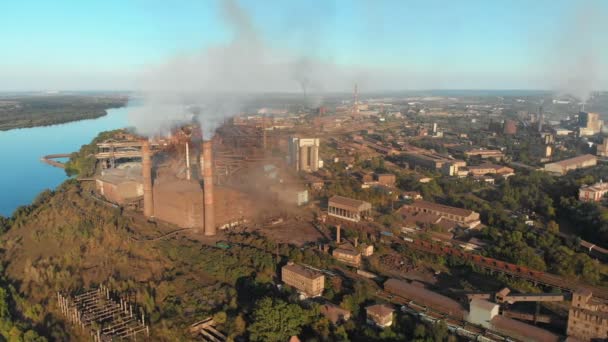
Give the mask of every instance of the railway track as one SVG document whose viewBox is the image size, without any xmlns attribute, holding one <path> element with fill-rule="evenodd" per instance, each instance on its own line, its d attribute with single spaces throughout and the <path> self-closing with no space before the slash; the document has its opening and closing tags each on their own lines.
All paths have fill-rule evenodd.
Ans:
<svg viewBox="0 0 608 342">
<path fill-rule="evenodd" d="M 406 241 L 409 246 L 416 250 L 423 252 L 441 255 L 448 255 L 470 262 L 476 266 L 488 270 L 503 273 L 539 284 L 556 288 L 570 292 L 574 292 L 583 289 L 591 291 L 593 296 L 608 300 L 608 288 L 589 285 L 578 281 L 567 279 L 557 275 L 543 272 L 523 266 L 517 265 L 471 253 L 465 252 L 455 248 L 426 241 L 413 239 L 412 241 Z"/>
</svg>

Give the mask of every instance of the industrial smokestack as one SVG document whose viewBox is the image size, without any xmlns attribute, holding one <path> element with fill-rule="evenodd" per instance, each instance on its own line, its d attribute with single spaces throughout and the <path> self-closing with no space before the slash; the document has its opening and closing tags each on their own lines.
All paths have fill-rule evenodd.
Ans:
<svg viewBox="0 0 608 342">
<path fill-rule="evenodd" d="M 149 218 L 154 216 L 153 188 L 152 187 L 152 166 L 151 159 L 150 144 L 148 140 L 144 140 L 142 146 L 142 173 L 143 181 L 144 203 L 144 216 Z"/>
<path fill-rule="evenodd" d="M 355 248 L 358 247 L 358 237 L 355 237 L 354 240 L 354 246 Z"/>
<path fill-rule="evenodd" d="M 187 141 L 185 145 L 186 163 L 186 176 L 187 180 L 191 180 L 190 159 L 189 146 L 189 142 Z"/>
<path fill-rule="evenodd" d="M 210 141 L 204 141 L 202 145 L 203 153 L 203 173 L 204 207 L 204 234 L 207 236 L 214 236 L 216 232 L 214 209 L 213 180 L 213 170 L 212 147 L 212 142 Z"/>
<path fill-rule="evenodd" d="M 341 235 L 341 227 L 342 226 L 338 225 L 336 227 L 336 243 L 339 244 L 340 244 L 341 238 L 340 233 Z"/>
</svg>

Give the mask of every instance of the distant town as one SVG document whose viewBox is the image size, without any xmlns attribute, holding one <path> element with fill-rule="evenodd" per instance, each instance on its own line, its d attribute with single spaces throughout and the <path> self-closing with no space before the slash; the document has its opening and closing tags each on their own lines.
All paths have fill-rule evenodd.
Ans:
<svg viewBox="0 0 608 342">
<path fill-rule="evenodd" d="M 205 341 L 239 340 L 240 335 L 252 340 L 306 340 L 318 335 L 330 340 L 404 339 L 443 336 L 438 340 L 531 341 L 596 340 L 608 337 L 608 179 L 608 133 L 601 113 L 585 110 L 607 108 L 608 93 L 595 93 L 585 105 L 572 98 L 542 94 L 501 95 L 367 96 L 355 87 L 351 97 L 334 96 L 318 107 L 306 106 L 294 95 L 226 118 L 211 134 L 205 135 L 205 120 L 178 123 L 168 132 L 145 138 L 128 129 L 105 132 L 76 153 L 43 156 L 43 161 L 76 177 L 10 219 L 12 227 L 4 236 L 8 274 L 25 283 L 33 281 L 18 272 L 23 248 L 35 250 L 41 241 L 12 242 L 23 234 L 45 234 L 29 222 L 37 215 L 48 216 L 58 200 L 67 212 L 94 226 L 113 226 L 120 231 L 79 238 L 87 244 L 123 236 L 109 247 L 119 254 L 131 249 L 134 254 L 121 259 L 87 248 L 77 253 L 84 263 L 68 263 L 79 282 L 60 283 L 52 277 L 28 286 L 55 288 L 56 293 L 36 289 L 53 303 L 51 311 L 75 333 L 89 335 L 96 341 L 124 338 L 162 339 L 166 336 L 192 336 Z M 170 276 L 175 300 L 193 290 L 213 293 L 204 303 L 194 298 L 172 303 L 157 295 Z M 27 266 L 40 273 L 55 252 L 46 248 Z M 268 310 L 287 316 L 280 331 L 273 331 Z M 183 310 L 195 310 L 178 319 L 164 316 L 168 310 Z M 156 294 L 129 279 L 135 277 L 154 285 Z M 152 260 L 145 260 L 146 250 L 158 250 Z M 200 276 L 201 282 L 181 283 Z M 172 321 L 172 329 L 160 328 Z M 240 298 L 251 290 L 251 298 Z"/>
</svg>

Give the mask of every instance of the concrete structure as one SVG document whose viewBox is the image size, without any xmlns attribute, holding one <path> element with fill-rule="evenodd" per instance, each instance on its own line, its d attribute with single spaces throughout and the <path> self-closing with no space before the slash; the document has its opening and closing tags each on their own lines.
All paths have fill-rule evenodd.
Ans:
<svg viewBox="0 0 608 342">
<path fill-rule="evenodd" d="M 587 136 L 596 134 L 600 133 L 603 125 L 603 121 L 600 118 L 598 113 L 580 112 L 578 117 L 579 121 L 579 136 Z"/>
<path fill-rule="evenodd" d="M 460 168 L 466 166 L 466 162 L 461 160 L 451 159 L 436 154 L 430 153 L 410 152 L 402 155 L 403 158 L 408 164 L 412 168 L 418 167 L 434 171 L 439 171 L 448 176 L 455 176 Z"/>
<path fill-rule="evenodd" d="M 501 160 L 505 157 L 504 156 L 503 152 L 498 150 L 480 149 L 472 149 L 464 152 L 464 156 L 467 158 L 478 157 L 482 159 L 486 159 L 493 158 L 497 160 Z"/>
<path fill-rule="evenodd" d="M 152 162 L 151 158 L 150 144 L 148 140 L 144 140 L 142 143 L 142 168 L 143 188 L 144 204 L 143 202 L 144 210 L 144 216 L 149 218 L 154 216 L 153 186 L 152 175 Z"/>
<path fill-rule="evenodd" d="M 355 267 L 359 267 L 361 263 L 361 254 L 357 251 L 349 249 L 343 248 L 337 248 L 333 250 L 332 255 L 335 258 L 339 261 L 344 263 Z"/>
<path fill-rule="evenodd" d="M 409 283 L 405 281 L 396 279 L 389 279 L 384 284 L 384 289 L 388 292 L 406 299 L 415 301 L 417 303 L 421 303 L 433 309 L 457 318 L 461 319 L 465 318 L 465 314 L 466 312 L 460 303 L 450 298 L 429 290 L 419 283 Z"/>
<path fill-rule="evenodd" d="M 608 138 L 603 138 L 603 140 L 602 144 L 598 144 L 597 146 L 596 155 L 599 156 L 604 157 L 608 157 Z"/>
<path fill-rule="evenodd" d="M 508 135 L 515 135 L 517 132 L 517 124 L 514 120 L 508 119 L 506 119 L 503 124 L 503 134 Z"/>
<path fill-rule="evenodd" d="M 208 236 L 212 236 L 216 235 L 215 214 L 214 200 L 213 171 L 212 142 L 210 141 L 204 141 L 202 145 L 203 155 L 203 166 L 202 164 L 203 174 L 204 200 L 204 235 Z"/>
<path fill-rule="evenodd" d="M 322 273 L 291 262 L 281 268 L 281 278 L 284 283 L 298 290 L 299 293 L 305 297 L 316 297 L 321 295 L 324 289 L 325 277 Z"/>
<path fill-rule="evenodd" d="M 572 300 L 572 304 L 569 310 L 567 329 L 567 333 L 569 337 L 573 337 L 584 341 L 599 340 L 604 340 L 608 339 L 608 305 L 604 302 L 595 302 L 590 291 L 583 290 L 573 293 Z"/>
<path fill-rule="evenodd" d="M 328 202 L 328 215 L 353 222 L 358 222 L 371 214 L 372 207 L 370 203 L 340 196 L 332 196 Z"/>
<path fill-rule="evenodd" d="M 491 321 L 495 316 L 499 315 L 499 305 L 491 302 L 484 299 L 474 298 L 469 304 L 469 313 L 467 319 L 468 322 L 475 324 L 480 325 L 486 328 L 491 328 Z"/>
<path fill-rule="evenodd" d="M 366 315 L 368 324 L 371 324 L 381 328 L 385 328 L 391 326 L 393 322 L 393 315 L 395 310 L 391 307 L 387 305 L 383 304 L 375 304 L 377 305 L 366 306 Z"/>
<path fill-rule="evenodd" d="M 318 138 L 291 138 L 289 142 L 289 161 L 291 165 L 295 167 L 295 170 L 307 172 L 316 172 L 319 168 L 319 147 L 320 143 Z"/>
<path fill-rule="evenodd" d="M 583 201 L 600 202 L 608 192 L 608 183 L 605 183 L 601 181 L 591 185 L 583 185 L 579 190 L 579 200 Z"/>
<path fill-rule="evenodd" d="M 514 174 L 514 169 L 501 165 L 493 164 L 489 163 L 485 163 L 477 166 L 468 166 L 468 170 L 471 175 L 476 176 L 480 176 L 488 174 L 496 174 L 501 176 L 506 177 L 510 176 Z"/>
<path fill-rule="evenodd" d="M 422 213 L 428 213 L 440 216 L 441 217 L 446 220 L 454 222 L 461 226 L 469 228 L 474 228 L 480 224 L 479 213 L 475 212 L 471 210 L 447 206 L 422 200 L 417 200 L 408 205 L 404 205 L 402 208 L 406 211 L 410 211 Z"/>
<path fill-rule="evenodd" d="M 107 169 L 103 170 L 100 176 L 96 177 L 96 191 L 109 201 L 121 205 L 134 202 L 143 197 L 143 181 L 141 164 L 130 163 L 124 164 L 117 168 Z"/>
<path fill-rule="evenodd" d="M 204 197 L 203 192 L 198 182 L 194 181 L 181 180 L 159 179 L 153 187 L 155 217 L 160 220 L 174 224 L 182 228 L 193 228 L 200 232 L 203 232 L 204 226 Z"/>
<path fill-rule="evenodd" d="M 533 342 L 557 342 L 561 340 L 559 336 L 544 329 L 509 318 L 501 315 L 496 315 L 491 321 L 491 329 L 498 332 L 520 341 Z"/>
<path fill-rule="evenodd" d="M 552 163 L 545 164 L 544 169 L 546 171 L 558 175 L 563 175 L 572 170 L 590 167 L 597 165 L 597 159 L 595 156 L 588 154 Z"/>
</svg>

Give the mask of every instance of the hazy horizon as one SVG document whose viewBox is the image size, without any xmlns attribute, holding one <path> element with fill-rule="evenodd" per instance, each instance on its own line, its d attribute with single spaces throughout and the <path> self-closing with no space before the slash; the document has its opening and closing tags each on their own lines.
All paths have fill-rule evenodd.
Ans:
<svg viewBox="0 0 608 342">
<path fill-rule="evenodd" d="M 297 93 L 306 87 L 309 93 L 350 92 L 354 83 L 358 83 L 361 92 L 403 91 L 438 89 L 487 89 L 548 90 L 572 94 L 582 98 L 592 89 L 608 89 L 608 23 L 602 20 L 608 12 L 608 3 L 600 1 L 475 1 L 457 2 L 436 0 L 428 2 L 369 1 L 259 2 L 251 0 L 219 1 L 186 1 L 168 6 L 162 3 L 141 1 L 108 1 L 100 3 L 61 1 L 45 4 L 36 3 L 37 11 L 31 11 L 28 1 L 8 2 L 2 5 L 4 15 L 0 38 L 3 42 L 3 53 L 0 57 L 0 91 L 109 90 L 147 91 L 162 86 L 204 88 L 221 83 L 218 90 Z M 188 78 L 192 74 L 203 81 Z"/>
</svg>

